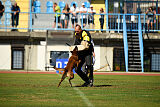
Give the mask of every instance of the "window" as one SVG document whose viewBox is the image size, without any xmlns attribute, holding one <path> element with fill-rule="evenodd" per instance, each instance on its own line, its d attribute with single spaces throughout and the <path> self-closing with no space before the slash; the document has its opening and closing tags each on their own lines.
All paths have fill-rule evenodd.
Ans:
<svg viewBox="0 0 160 107">
<path fill-rule="evenodd" d="M 20 47 L 22 48 L 18 48 L 12 47 L 12 59 L 11 64 L 12 62 L 11 67 L 11 69 L 14 69 L 12 70 L 16 69 L 23 70 L 24 68 L 24 48 Z"/>
<path fill-rule="evenodd" d="M 151 70 L 154 71 L 160 71 L 160 54 L 152 54 L 152 55 L 151 59 L 152 57 L 151 64 Z"/>
<path fill-rule="evenodd" d="M 113 62 L 113 70 L 116 71 L 125 71 L 125 63 L 124 50 L 123 48 L 114 48 L 114 54 L 113 59 L 114 57 Z"/>
</svg>

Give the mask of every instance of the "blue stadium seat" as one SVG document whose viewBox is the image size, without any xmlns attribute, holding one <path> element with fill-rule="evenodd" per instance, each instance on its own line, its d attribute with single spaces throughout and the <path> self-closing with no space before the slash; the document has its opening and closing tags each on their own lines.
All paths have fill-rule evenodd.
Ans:
<svg viewBox="0 0 160 107">
<path fill-rule="evenodd" d="M 34 12 L 39 13 L 41 12 L 41 7 L 40 9 L 41 4 L 40 1 L 34 1 Z"/>
<path fill-rule="evenodd" d="M 10 26 L 11 22 L 10 23 L 10 19 L 6 19 L 4 23 L 5 25 Z"/>
<path fill-rule="evenodd" d="M 90 3 L 88 2 L 84 2 L 86 8 L 90 8 Z"/>
<path fill-rule="evenodd" d="M 75 4 L 77 8 L 78 6 L 77 2 L 73 1 L 72 3 L 71 1 L 71 6 L 72 8 L 73 4 Z"/>
<path fill-rule="evenodd" d="M 40 13 L 41 11 L 40 7 L 35 7 L 34 10 L 35 13 Z"/>
<path fill-rule="evenodd" d="M 53 8 L 47 8 L 47 13 L 53 13 Z"/>
<path fill-rule="evenodd" d="M 60 8 L 64 8 L 65 7 L 65 3 L 61 1 L 59 3 Z"/>
<path fill-rule="evenodd" d="M 11 8 L 9 7 L 5 7 L 5 12 L 11 12 Z"/>
<path fill-rule="evenodd" d="M 34 1 L 34 7 L 40 7 L 41 5 L 40 1 Z"/>
<path fill-rule="evenodd" d="M 11 14 L 7 13 L 5 14 L 5 18 L 10 19 L 11 18 Z"/>
<path fill-rule="evenodd" d="M 11 2 L 12 1 L 8 0 L 5 2 L 5 5 L 6 7 L 11 6 Z"/>
<path fill-rule="evenodd" d="M 49 7 L 53 7 L 53 2 L 51 1 L 47 1 L 46 6 Z"/>
<path fill-rule="evenodd" d="M 47 1 L 46 5 L 47 7 L 47 13 L 53 13 L 53 2 L 51 1 Z"/>
</svg>

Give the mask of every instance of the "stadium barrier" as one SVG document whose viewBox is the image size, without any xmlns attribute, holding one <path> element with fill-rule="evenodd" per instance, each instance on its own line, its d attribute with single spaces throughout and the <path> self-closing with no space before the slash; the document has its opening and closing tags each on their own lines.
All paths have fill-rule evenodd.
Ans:
<svg viewBox="0 0 160 107">
<path fill-rule="evenodd" d="M 85 13 L 81 14 L 78 14 L 78 24 L 82 24 L 84 20 L 80 20 L 80 17 L 84 15 L 86 15 L 87 19 L 87 22 L 85 27 L 82 26 L 82 29 L 85 29 L 89 31 L 113 31 L 118 32 L 118 33 L 123 31 L 123 18 L 125 15 L 126 27 L 127 31 L 137 31 L 138 33 L 138 16 L 140 15 L 142 31 L 143 32 L 149 31 L 154 32 L 160 31 L 160 14 L 156 14 L 154 20 L 153 24 L 153 28 L 148 28 L 148 24 L 147 23 L 148 19 L 146 14 L 119 14 L 115 13 L 101 14 L 94 14 L 94 17 L 100 17 L 100 15 L 104 15 L 105 16 L 104 21 L 104 28 L 102 29 L 100 29 L 100 25 L 99 18 L 94 18 L 94 23 L 95 23 L 94 27 L 89 26 L 88 23 L 88 17 L 89 13 Z M 20 12 L 19 15 L 20 17 L 23 13 L 23 16 L 25 15 L 28 17 L 24 17 L 19 22 L 19 26 L 21 23 L 21 25 L 14 29 L 25 29 L 30 31 L 37 30 L 61 30 L 70 31 L 74 31 L 74 28 L 72 28 L 71 23 L 71 13 L 70 16 L 69 23 L 67 28 L 60 28 L 58 24 L 58 20 L 56 20 L 56 26 L 57 27 L 53 28 L 53 24 L 55 16 L 59 14 L 60 14 L 62 17 L 63 13 L 57 13 L 39 12 Z M 4 12 L 4 14 L 2 18 L 1 17 L 0 29 L 4 30 L 13 29 L 12 24 L 11 15 L 12 12 Z M 23 25 L 26 20 L 28 24 L 27 25 Z M 106 16 L 108 17 L 108 21 L 106 21 Z M 59 18 L 57 17 L 56 17 L 57 19 Z M 108 22 L 108 24 L 105 23 Z M 108 25 L 108 27 L 105 26 Z"/>
</svg>

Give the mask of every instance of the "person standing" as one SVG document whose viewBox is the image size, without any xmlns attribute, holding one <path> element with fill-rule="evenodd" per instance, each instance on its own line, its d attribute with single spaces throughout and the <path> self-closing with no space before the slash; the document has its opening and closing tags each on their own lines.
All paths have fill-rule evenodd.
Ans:
<svg viewBox="0 0 160 107">
<path fill-rule="evenodd" d="M 85 4 L 83 3 L 82 2 L 82 7 L 80 9 L 81 17 L 80 15 L 81 26 L 82 24 L 84 28 L 85 27 L 87 22 L 87 16 L 86 18 L 87 14 L 86 16 L 87 10 L 87 8 L 85 8 Z M 82 23 L 82 21 L 83 21 L 83 22 Z"/>
<path fill-rule="evenodd" d="M 94 48 L 92 43 L 92 39 L 90 33 L 88 31 L 84 30 L 82 30 L 81 26 L 77 24 L 75 27 L 75 34 L 74 32 L 75 36 L 74 34 L 75 39 L 74 44 L 75 46 L 71 46 L 70 49 L 70 51 L 73 51 L 74 47 L 77 46 L 78 48 L 78 57 L 80 61 L 80 63 L 78 65 L 77 69 L 75 70 L 76 72 L 85 82 L 82 86 L 84 87 L 88 86 L 92 87 L 93 85 L 93 54 Z M 89 78 L 86 73 L 85 73 L 81 70 L 83 65 L 85 64 L 83 63 L 85 63 L 87 67 L 87 71 L 89 72 Z"/>
<path fill-rule="evenodd" d="M 1 19 L 3 15 L 5 9 L 4 4 L 3 6 L 1 0 L 0 3 L 0 22 L 1 24 Z"/>
<path fill-rule="evenodd" d="M 62 24 L 60 24 L 60 18 L 61 14 L 60 16 L 61 11 L 60 7 L 56 4 L 58 3 L 54 3 L 53 8 L 53 9 L 55 13 L 55 18 L 53 26 L 54 29 L 55 27 L 57 22 L 58 22 L 58 26 L 59 24 L 62 29 Z"/>
<path fill-rule="evenodd" d="M 152 29 L 154 17 L 154 14 L 152 8 L 150 7 L 146 12 L 146 13 L 148 16 L 148 22 L 147 20 L 148 28 L 148 32 L 150 28 L 150 23 L 151 25 L 151 29 Z"/>
<path fill-rule="evenodd" d="M 68 26 L 70 15 L 70 9 L 68 4 L 66 4 L 62 12 L 63 13 L 65 14 L 65 18 L 64 22 L 65 24 L 65 28 L 69 27 Z"/>
<path fill-rule="evenodd" d="M 153 23 L 154 27 L 153 25 L 154 28 L 152 29 L 156 30 L 156 8 L 154 8 L 153 11 L 154 16 L 153 17 Z"/>
<path fill-rule="evenodd" d="M 16 29 L 19 23 L 19 16 L 20 8 L 15 1 L 14 6 L 13 4 L 11 9 L 12 13 L 12 26 L 13 28 L 16 27 Z M 13 32 L 15 29 L 12 29 Z"/>
<path fill-rule="evenodd" d="M 105 15 L 104 10 L 102 7 L 100 10 L 100 15 L 99 20 L 100 24 L 101 32 L 103 32 L 104 20 L 104 13 Z"/>
<path fill-rule="evenodd" d="M 88 16 L 88 21 L 89 27 L 91 23 L 92 25 L 92 29 L 94 29 L 94 24 L 95 26 L 94 21 L 94 14 L 96 14 L 96 11 L 94 10 L 92 5 L 90 5 L 90 9 L 88 11 L 89 15 Z"/>
<path fill-rule="evenodd" d="M 74 28 L 74 24 L 75 26 L 78 22 L 78 15 L 79 11 L 78 6 L 77 8 L 75 3 L 74 3 L 72 8 L 71 6 L 71 11 L 72 15 L 71 20 L 72 24 L 72 28 Z"/>
</svg>

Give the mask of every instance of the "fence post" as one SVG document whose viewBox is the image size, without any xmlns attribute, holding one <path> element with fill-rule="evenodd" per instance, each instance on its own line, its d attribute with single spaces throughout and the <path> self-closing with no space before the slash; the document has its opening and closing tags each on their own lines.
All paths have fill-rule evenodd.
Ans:
<svg viewBox="0 0 160 107">
<path fill-rule="evenodd" d="M 138 18 L 139 16 L 138 21 L 138 27 L 139 41 L 140 52 L 141 60 L 141 64 L 142 72 L 144 72 L 144 65 L 143 67 L 144 60 L 144 56 L 143 43 L 142 31 L 141 24 L 141 18 L 139 13 L 139 15 Z"/>
<path fill-rule="evenodd" d="M 105 0 L 105 4 L 106 12 L 106 31 L 108 31 L 108 0 Z"/>
<path fill-rule="evenodd" d="M 127 33 L 126 22 L 125 17 L 125 13 L 123 16 L 123 36 L 124 48 L 125 60 L 126 72 L 128 72 L 128 46 Z"/>
<path fill-rule="evenodd" d="M 120 22 L 120 14 L 118 14 L 118 32 L 119 34 Z"/>
<path fill-rule="evenodd" d="M 10 0 L 7 0 L 5 3 L 5 7 L 6 5 L 5 10 L 5 28 L 7 32 L 7 26 L 10 25 L 10 21 L 11 17 L 10 12 L 11 14 L 11 4 Z"/>
<path fill-rule="evenodd" d="M 29 12 L 30 16 L 30 20 L 29 23 L 30 21 L 29 26 L 29 31 L 32 31 L 32 0 L 30 0 L 30 11 Z"/>
</svg>

